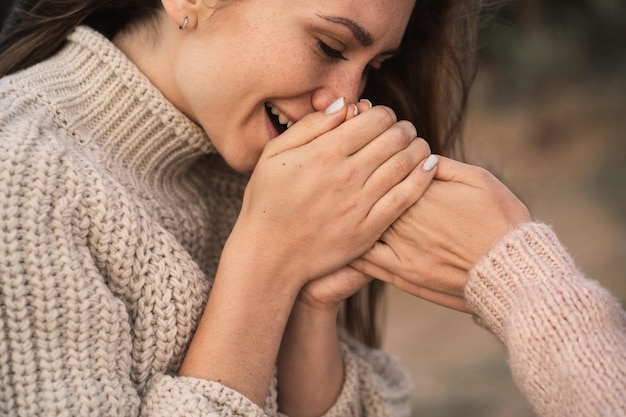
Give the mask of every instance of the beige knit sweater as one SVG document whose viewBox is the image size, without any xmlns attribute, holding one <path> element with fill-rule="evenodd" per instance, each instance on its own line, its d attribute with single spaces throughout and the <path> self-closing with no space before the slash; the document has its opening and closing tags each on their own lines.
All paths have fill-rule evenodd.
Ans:
<svg viewBox="0 0 626 417">
<path fill-rule="evenodd" d="M 0 416 L 93 415 L 128 416 L 271 416 L 277 414 L 275 377 L 263 410 L 240 394 L 216 382 L 175 376 L 207 299 L 223 243 L 236 219 L 246 179 L 226 167 L 201 129 L 177 111 L 113 45 L 97 33 L 80 27 L 58 55 L 39 65 L 0 81 Z M 356 344 L 342 344 L 346 375 L 343 391 L 328 416 L 407 415 L 411 385 L 406 373 L 392 357 Z"/>
<path fill-rule="evenodd" d="M 236 218 L 246 179 L 230 170 L 216 154 L 204 133 L 169 104 L 136 68 L 107 40 L 87 28 L 79 28 L 59 54 L 43 63 L 0 82 L 0 415 L 276 416 L 276 378 L 272 381 L 263 410 L 240 394 L 216 382 L 175 376 L 208 295 L 222 246 Z M 626 320 L 617 302 L 600 287 L 581 276 L 550 230 L 543 225 L 528 223 L 507 237 L 472 271 L 466 296 L 482 323 L 507 345 L 514 377 L 540 416 L 626 416 Z M 402 367 L 389 356 L 346 340 L 341 346 L 346 374 L 342 393 L 327 416 L 407 416 L 411 383 Z"/>
<path fill-rule="evenodd" d="M 586 279 L 576 267 L 550 228 L 542 224 L 526 223 L 499 242 L 472 270 L 466 291 L 466 299 L 477 315 L 477 321 L 495 333 L 507 348 L 509 363 L 515 382 L 539 416 L 596 417 L 626 417 L 626 315 L 617 300 L 596 282 Z"/>
</svg>

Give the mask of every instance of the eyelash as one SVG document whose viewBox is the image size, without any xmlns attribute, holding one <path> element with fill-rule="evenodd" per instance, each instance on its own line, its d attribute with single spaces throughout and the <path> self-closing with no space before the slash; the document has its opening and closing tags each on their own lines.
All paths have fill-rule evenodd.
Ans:
<svg viewBox="0 0 626 417">
<path fill-rule="evenodd" d="M 336 49 L 331 47 L 325 43 L 320 40 L 318 40 L 318 47 L 321 53 L 331 60 L 348 60 L 342 53 L 342 52 Z"/>
<path fill-rule="evenodd" d="M 333 60 L 348 60 L 342 53 L 342 52 L 328 45 L 322 41 L 318 39 L 318 48 L 323 55 L 327 58 Z M 367 65 L 364 71 L 364 76 L 370 75 L 374 74 L 380 70 L 372 65 Z"/>
</svg>

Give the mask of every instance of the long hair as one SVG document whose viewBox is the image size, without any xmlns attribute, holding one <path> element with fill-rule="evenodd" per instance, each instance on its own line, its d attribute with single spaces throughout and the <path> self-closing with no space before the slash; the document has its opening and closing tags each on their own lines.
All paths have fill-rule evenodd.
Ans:
<svg viewBox="0 0 626 417">
<path fill-rule="evenodd" d="M 63 46 L 67 37 L 78 25 L 86 24 L 110 38 L 129 25 L 154 16 L 161 6 L 160 0 L 16 0 L 14 5 L 0 33 L 0 77 L 13 73 L 33 65 L 51 56 Z"/>
<path fill-rule="evenodd" d="M 470 86 L 475 74 L 477 22 L 481 5 L 479 0 L 417 0 L 404 37 L 399 55 L 388 61 L 368 79 L 364 95 L 377 104 L 386 104 L 395 110 L 400 118 L 412 121 L 422 137 L 427 138 L 434 153 L 449 154 L 460 135 Z M 130 25 L 153 17 L 162 6 L 160 0 L 17 0 L 0 34 L 0 77 L 26 68 L 51 56 L 62 47 L 68 34 L 78 25 L 85 24 L 110 38 Z M 378 281 L 374 281 L 345 302 L 339 321 L 353 336 L 371 346 L 380 346 L 381 303 L 384 285 Z"/>
<path fill-rule="evenodd" d="M 378 104 L 385 104 L 394 109 L 400 118 L 412 121 L 421 136 L 427 140 L 433 152 L 446 155 L 451 153 L 461 138 L 463 123 L 471 85 L 475 77 L 477 66 L 477 31 L 483 5 L 480 0 L 417 0 L 403 39 L 400 54 L 384 63 L 380 70 L 370 75 L 363 95 Z M 383 299 L 385 286 L 382 282 L 374 280 L 344 304 L 340 317 L 341 323 L 353 336 L 371 346 L 380 348 Z"/>
</svg>

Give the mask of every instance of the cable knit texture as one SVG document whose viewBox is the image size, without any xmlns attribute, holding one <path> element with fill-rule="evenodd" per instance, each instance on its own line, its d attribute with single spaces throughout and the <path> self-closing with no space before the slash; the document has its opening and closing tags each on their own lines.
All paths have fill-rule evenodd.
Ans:
<svg viewBox="0 0 626 417">
<path fill-rule="evenodd" d="M 496 334 L 506 347 L 513 376 L 517 384 L 539 416 L 598 417 L 626 417 L 626 317 L 618 301 L 596 282 L 585 278 L 577 268 L 550 228 L 544 224 L 527 223 L 513 231 L 493 248 L 471 272 L 466 292 L 467 301 L 477 314 L 477 321 Z"/>
<path fill-rule="evenodd" d="M 150 416 L 277 416 L 275 375 L 262 409 L 241 394 L 215 382 L 175 376 L 209 294 L 222 247 L 236 219 L 247 178 L 232 171 L 215 152 L 204 131 L 176 110 L 110 41 L 84 26 L 76 30 L 59 53 L 41 64 L 0 80 L 0 415 L 16 416 L 71 415 Z M 348 341 L 342 345 L 346 376 L 342 394 L 327 416 L 406 416 L 410 384 L 406 372 L 391 357 Z"/>
</svg>

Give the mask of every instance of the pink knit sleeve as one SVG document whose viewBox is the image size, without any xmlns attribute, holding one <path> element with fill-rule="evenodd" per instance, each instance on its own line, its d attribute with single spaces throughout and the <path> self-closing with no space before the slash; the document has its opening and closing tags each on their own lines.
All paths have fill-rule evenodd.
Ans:
<svg viewBox="0 0 626 417">
<path fill-rule="evenodd" d="M 477 317 L 477 321 L 494 333 L 506 346 L 513 379 L 539 416 L 626 416 L 626 316 L 618 301 L 596 282 L 584 277 L 549 227 L 538 223 L 526 223 L 513 231 L 494 247 L 471 271 L 465 297 Z"/>
</svg>

